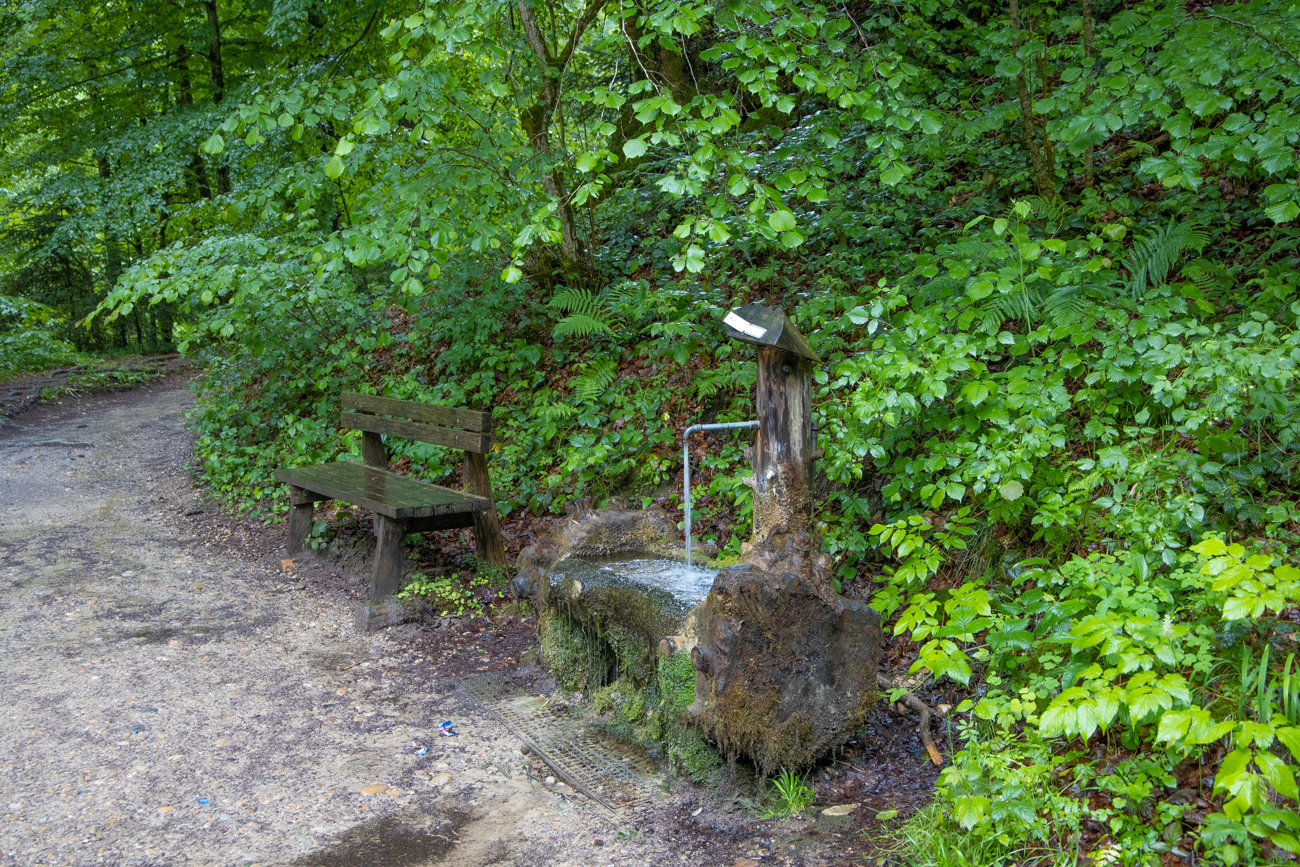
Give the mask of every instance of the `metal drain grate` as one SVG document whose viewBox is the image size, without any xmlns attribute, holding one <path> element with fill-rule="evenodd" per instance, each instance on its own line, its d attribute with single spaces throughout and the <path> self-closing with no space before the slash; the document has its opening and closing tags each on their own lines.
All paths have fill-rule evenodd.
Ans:
<svg viewBox="0 0 1300 867">
<path fill-rule="evenodd" d="M 501 672 L 486 672 L 462 678 L 458 686 L 466 696 L 482 704 L 488 712 L 518 737 L 565 782 L 611 812 L 617 814 L 629 812 L 650 803 L 653 788 L 641 777 L 655 773 L 653 767 L 627 753 L 628 748 L 591 726 L 548 709 L 543 698 L 528 694 L 526 689 Z"/>
</svg>

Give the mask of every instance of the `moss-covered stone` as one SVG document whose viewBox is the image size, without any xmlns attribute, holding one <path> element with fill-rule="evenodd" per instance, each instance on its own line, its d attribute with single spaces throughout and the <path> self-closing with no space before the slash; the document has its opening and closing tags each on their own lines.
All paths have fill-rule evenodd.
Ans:
<svg viewBox="0 0 1300 867">
<path fill-rule="evenodd" d="M 642 687 L 625 678 L 593 694 L 593 707 L 603 728 L 625 742 L 638 744 L 666 761 L 672 771 L 703 785 L 716 785 L 720 780 L 724 762 L 723 757 L 692 724 L 685 712 L 694 697 L 694 672 L 689 654 L 681 653 L 658 660 L 655 681 Z"/>
<path fill-rule="evenodd" d="M 815 546 L 798 536 L 789 545 L 755 552 L 755 557 L 771 563 L 768 569 L 748 563 L 721 570 L 699 614 L 698 642 L 693 660 L 697 672 L 695 697 L 689 711 L 701 728 L 729 756 L 751 756 L 761 775 L 805 767 L 841 743 L 860 723 L 876 697 L 876 671 L 881 645 L 879 617 L 861 602 L 837 596 L 829 587 L 821 568 L 808 568 Z"/>
<path fill-rule="evenodd" d="M 558 684 L 567 691 L 586 691 L 609 681 L 608 672 L 611 667 L 610 654 L 579 622 L 570 617 L 563 610 L 551 609 L 542 613 L 539 623 L 540 648 L 543 661 Z"/>
<path fill-rule="evenodd" d="M 695 693 L 695 673 L 689 653 L 682 652 L 660 659 L 658 681 L 660 691 L 674 713 L 682 713 L 693 702 Z"/>
<path fill-rule="evenodd" d="M 572 691 L 596 690 L 622 678 L 639 687 L 652 685 L 656 675 L 656 650 L 665 617 L 649 599 L 631 588 L 609 587 L 585 589 L 577 581 L 567 581 L 560 586 L 541 615 L 539 626 L 543 659 L 559 684 Z"/>
</svg>

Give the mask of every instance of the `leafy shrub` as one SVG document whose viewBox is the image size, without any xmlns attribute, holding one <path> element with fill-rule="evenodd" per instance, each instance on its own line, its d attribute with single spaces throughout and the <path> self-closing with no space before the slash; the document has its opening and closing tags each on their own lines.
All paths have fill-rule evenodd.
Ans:
<svg viewBox="0 0 1300 867">
<path fill-rule="evenodd" d="M 489 582 L 487 577 L 476 574 L 463 580 L 459 573 L 429 577 L 421 573 L 414 573 L 406 586 L 398 595 L 399 599 L 419 600 L 429 605 L 441 616 L 453 616 L 476 615 L 482 613 L 482 603 L 474 588 L 487 586 Z"/>
<path fill-rule="evenodd" d="M 1293 853 L 1300 849 L 1296 764 L 1300 761 L 1300 729 L 1286 713 L 1294 705 L 1291 663 L 1270 664 L 1270 644 L 1290 627 L 1274 619 L 1300 601 L 1300 570 L 1279 558 L 1208 536 L 1169 566 L 1148 564 L 1142 554 L 1078 556 L 1055 570 L 1031 563 L 1015 586 L 992 590 L 969 583 L 944 593 L 915 596 L 895 629 L 948 636 L 946 674 L 965 676 L 967 660 L 986 669 L 987 694 L 957 708 L 972 713 L 961 732 L 965 744 L 940 777 L 940 788 L 956 823 L 975 837 L 1019 851 L 1077 852 L 1085 822 L 1108 827 L 1125 852 L 1151 852 L 1150 864 L 1179 844 L 1190 828 L 1181 823 L 1188 804 L 1165 801 L 1176 785 L 1174 771 L 1223 754 L 1210 788 L 1223 804 L 1201 833 L 1201 845 L 1225 862 L 1256 856 L 1263 846 Z M 1136 755 L 1101 768 L 1084 747 L 1097 736 Z M 988 636 L 977 646 L 970 629 Z"/>
<path fill-rule="evenodd" d="M 56 310 L 25 298 L 0 295 L 0 381 L 26 372 L 44 370 L 81 362 L 82 357 L 71 344 L 57 338 L 54 332 L 62 318 Z"/>
</svg>

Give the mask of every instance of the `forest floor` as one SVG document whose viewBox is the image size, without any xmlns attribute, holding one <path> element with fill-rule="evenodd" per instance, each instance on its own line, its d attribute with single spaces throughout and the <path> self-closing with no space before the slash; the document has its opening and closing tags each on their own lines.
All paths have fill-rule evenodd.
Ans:
<svg viewBox="0 0 1300 867">
<path fill-rule="evenodd" d="M 181 376 L 139 388 L 38 407 L 0 428 L 0 741 L 0 865 L 292 865 L 296 867 L 415 867 L 419 865 L 823 865 L 876 862 L 880 854 L 867 835 L 877 811 L 901 808 L 904 817 L 926 801 L 935 773 L 919 759 L 913 719 L 880 711 L 870 723 L 877 737 L 820 774 L 819 803 L 863 802 L 851 816 L 761 821 L 731 800 L 667 779 L 650 807 L 612 821 L 543 777 L 546 772 L 509 731 L 455 689 L 458 676 L 501 668 L 546 684 L 546 675 L 531 662 L 532 626 L 528 619 L 457 621 L 440 629 L 411 623 L 370 634 L 357 630 L 353 605 L 364 584 L 364 564 L 308 557 L 282 564 L 282 528 L 231 517 L 201 495 L 188 469 L 192 438 L 184 423 L 194 399 Z M 449 718 L 460 735 L 440 738 L 436 727 Z"/>
</svg>

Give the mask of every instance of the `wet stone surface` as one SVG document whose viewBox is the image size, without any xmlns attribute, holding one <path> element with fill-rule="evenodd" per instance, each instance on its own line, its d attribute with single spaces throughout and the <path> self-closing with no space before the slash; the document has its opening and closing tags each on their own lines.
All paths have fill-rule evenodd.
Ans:
<svg viewBox="0 0 1300 867">
<path fill-rule="evenodd" d="M 199 496 L 186 469 L 191 440 L 183 421 L 193 399 L 183 383 L 172 381 L 141 390 L 34 410 L 0 431 L 0 440 L 55 439 L 94 443 L 93 447 L 0 448 L 0 783 L 0 865 L 151 865 L 468 865 L 727 865 L 761 851 L 763 864 L 822 865 L 852 863 L 861 841 L 850 832 L 821 835 L 810 822 L 763 823 L 734 803 L 679 785 L 648 810 L 613 825 L 546 778 L 508 732 L 455 690 L 455 677 L 505 667 L 545 691 L 547 675 L 526 659 L 533 627 L 527 621 L 454 623 L 439 629 L 406 624 L 371 636 L 357 632 L 352 604 L 363 578 L 308 559 L 285 570 L 280 561 L 281 527 L 261 528 L 226 518 Z M 453 719 L 458 737 L 439 737 L 438 724 Z"/>
</svg>

